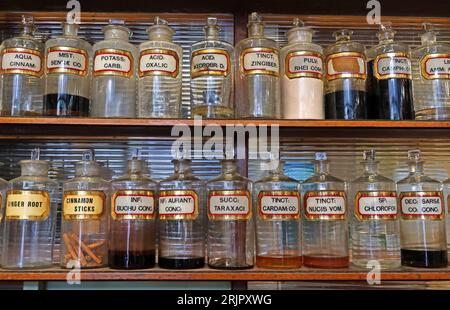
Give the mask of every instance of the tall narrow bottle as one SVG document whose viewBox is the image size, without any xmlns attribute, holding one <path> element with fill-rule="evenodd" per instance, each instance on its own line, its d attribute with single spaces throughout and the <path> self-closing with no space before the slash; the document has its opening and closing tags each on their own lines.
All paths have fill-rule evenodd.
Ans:
<svg viewBox="0 0 450 310">
<path fill-rule="evenodd" d="M 400 227 L 397 203 L 396 185 L 394 181 L 379 174 L 378 171 L 378 161 L 375 160 L 375 151 L 372 150 L 363 152 L 364 158 L 364 171 L 363 175 L 355 179 L 349 186 L 349 194 L 353 204 L 353 208 L 351 211 L 351 224 L 350 228 L 352 241 L 352 263 L 358 267 L 367 268 L 372 268 L 373 266 L 367 265 L 369 261 L 375 260 L 379 262 L 381 269 L 390 269 L 400 267 L 401 263 L 400 254 Z"/>
<path fill-rule="evenodd" d="M 326 48 L 325 52 L 326 58 L 326 74 L 325 97 L 325 115 L 326 119 L 367 119 L 367 75 L 365 49 L 363 45 L 350 39 L 354 31 L 345 29 L 337 31 L 333 34 L 336 39 L 335 43 Z"/>
<path fill-rule="evenodd" d="M 206 118 L 230 118 L 234 116 L 233 101 L 233 67 L 234 63 L 233 54 L 233 46 L 229 43 L 219 39 L 220 28 L 217 24 L 217 18 L 212 17 L 208 17 L 207 24 L 204 28 L 205 36 L 205 40 L 193 44 L 191 50 L 191 93 L 192 115 L 199 115 Z"/>
<path fill-rule="evenodd" d="M 421 154 L 419 150 L 408 151 L 409 163 L 409 175 L 397 183 L 397 187 L 399 198 L 402 217 L 401 224 L 401 255 L 402 265 L 406 266 L 435 268 L 447 266 L 447 249 L 444 214 L 444 204 L 443 200 L 442 187 L 440 182 L 424 175 L 423 162 L 421 158 Z"/>
<path fill-rule="evenodd" d="M 431 24 L 423 23 L 423 29 L 424 31 L 421 36 L 421 46 L 411 52 L 413 80 L 413 87 L 415 119 L 426 120 L 441 120 L 450 119 L 450 45 L 436 42 L 436 37 L 437 33 Z"/>
<path fill-rule="evenodd" d="M 147 29 L 149 37 L 149 41 L 142 43 L 139 47 L 138 80 L 138 116 L 142 118 L 176 118 L 180 117 L 181 103 L 182 70 L 182 47 L 172 42 L 172 38 L 175 31 L 169 26 L 165 20 L 156 17 L 153 25 Z"/>
<path fill-rule="evenodd" d="M 323 50 L 319 45 L 312 43 L 313 30 L 309 27 L 304 27 L 302 22 L 297 17 L 293 22 L 293 27 L 287 32 L 288 44 L 281 49 L 281 107 L 283 119 L 324 119 L 325 115 L 324 108 L 323 60 Z"/>
<path fill-rule="evenodd" d="M 43 73 L 43 44 L 33 37 L 35 29 L 33 16 L 22 16 L 21 33 L 18 37 L 8 39 L 3 42 L 0 57 L 1 68 L 0 95 L 1 98 L 0 103 L 0 115 L 7 116 L 42 115 Z"/>
<path fill-rule="evenodd" d="M 221 161 L 222 167 L 222 173 L 217 177 L 207 182 L 208 202 L 208 232 L 207 236 L 208 244 L 208 265 L 213 268 L 226 269 L 244 269 L 253 267 L 254 263 L 254 228 L 252 214 L 252 200 L 251 196 L 252 186 L 252 182 L 246 178 L 237 173 L 237 160 L 226 159 Z"/>
<path fill-rule="evenodd" d="M 236 115 L 242 118 L 279 118 L 280 114 L 279 65 L 279 54 L 278 45 L 274 40 L 266 38 L 264 34 L 264 25 L 262 20 L 262 16 L 256 13 L 249 14 L 247 29 L 248 27 L 248 38 L 244 39 L 237 43 L 235 50 L 235 59 L 239 61 L 235 69 L 236 85 L 235 107 Z"/>
<path fill-rule="evenodd" d="M 39 268 L 50 267 L 53 262 L 53 249 L 56 219 L 57 205 L 57 197 L 58 183 L 48 178 L 49 162 L 40 159 L 39 149 L 35 149 L 31 155 L 31 160 L 24 160 L 20 162 L 21 168 L 21 176 L 15 179 L 11 180 L 11 186 L 6 195 L 6 208 L 3 239 L 2 268 Z"/>
<path fill-rule="evenodd" d="M 140 160 L 136 151 L 131 159 L 127 163 L 127 170 L 125 175 L 116 179 L 111 182 L 112 191 L 111 208 L 109 259 L 109 266 L 113 268 L 124 269 L 136 269 L 153 267 L 155 263 L 156 221 L 156 201 L 157 183 L 151 179 L 146 174 L 147 169 L 145 160 Z"/>
<path fill-rule="evenodd" d="M 110 184 L 101 177 L 103 169 L 99 163 L 95 160 L 93 150 L 88 150 L 83 153 L 83 160 L 77 163 L 75 167 L 75 177 L 65 182 L 63 186 L 63 206 L 61 232 L 61 268 L 72 268 L 75 264 L 82 268 L 89 268 L 104 267 L 108 265 L 108 243 L 110 199 Z"/>
<path fill-rule="evenodd" d="M 338 268 L 347 267 L 349 263 L 348 236 L 347 204 L 344 181 L 330 175 L 329 170 L 329 162 L 327 159 L 327 153 L 315 153 L 315 174 L 303 182 L 301 186 L 302 193 L 303 215 L 302 213 L 303 247 L 303 261 L 305 266 L 321 268 Z"/>
<path fill-rule="evenodd" d="M 44 115 L 53 116 L 88 116 L 90 107 L 90 67 L 89 63 L 91 56 L 92 47 L 88 42 L 78 37 L 78 33 L 79 25 L 74 23 L 64 23 L 62 36 L 47 41 L 45 45 L 45 57 L 46 60 L 45 73 L 44 110 Z"/>
<path fill-rule="evenodd" d="M 128 41 L 131 33 L 129 29 L 123 25 L 123 21 L 110 21 L 110 24 L 103 28 L 104 40 L 97 43 L 93 46 L 93 78 L 92 97 L 91 116 L 96 117 L 113 117 L 132 118 L 136 116 L 136 92 L 135 61 L 137 54 L 137 50 L 135 46 Z"/>
<path fill-rule="evenodd" d="M 204 266 L 205 260 L 205 218 L 204 197 L 205 191 L 203 182 L 192 174 L 191 167 L 191 161 L 186 159 L 173 160 L 174 168 L 174 174 L 168 178 L 160 182 L 159 203 L 159 238 L 158 263 L 161 268 L 178 269 L 183 269 L 200 268 Z"/>
<path fill-rule="evenodd" d="M 256 225 L 256 263 L 257 267 L 270 268 L 299 268 L 302 264 L 301 241 L 300 198 L 300 184 L 295 180 L 284 175 L 284 162 L 278 162 L 277 166 L 271 171 L 268 176 L 254 183 L 253 196 L 253 200 Z"/>
<path fill-rule="evenodd" d="M 412 89 L 412 81 L 411 64 L 408 46 L 394 41 L 395 32 L 392 28 L 390 23 L 382 23 L 378 34 L 379 44 L 367 51 L 369 80 L 368 86 L 369 98 L 369 118 L 374 119 L 381 119 L 400 120 L 413 118 Z"/>
</svg>

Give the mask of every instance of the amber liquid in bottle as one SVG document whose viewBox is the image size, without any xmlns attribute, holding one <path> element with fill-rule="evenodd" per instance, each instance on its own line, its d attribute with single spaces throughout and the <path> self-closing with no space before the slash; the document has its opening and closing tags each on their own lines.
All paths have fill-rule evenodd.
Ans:
<svg viewBox="0 0 450 310">
<path fill-rule="evenodd" d="M 262 268 L 285 269 L 294 268 L 298 268 L 302 265 L 303 261 L 302 256 L 289 255 L 289 253 L 286 253 L 282 256 L 256 256 L 256 266 Z"/>
</svg>

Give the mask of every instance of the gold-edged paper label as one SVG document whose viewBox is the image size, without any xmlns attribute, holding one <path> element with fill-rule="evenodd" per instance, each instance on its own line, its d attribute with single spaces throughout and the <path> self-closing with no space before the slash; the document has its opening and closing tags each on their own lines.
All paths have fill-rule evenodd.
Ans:
<svg viewBox="0 0 450 310">
<path fill-rule="evenodd" d="M 425 219 L 432 220 L 442 220 L 444 217 L 444 210 L 442 193 L 438 191 L 425 191 L 421 192 L 401 192 L 399 196 L 400 203 L 402 215 L 402 219 L 409 220 Z"/>
<path fill-rule="evenodd" d="M 173 50 L 165 49 L 148 49 L 141 51 L 139 59 L 139 77 L 159 75 L 168 76 L 174 78 L 178 76 L 180 68 L 179 67 L 179 57 L 177 53 Z"/>
<path fill-rule="evenodd" d="M 65 191 L 63 197 L 63 218 L 66 220 L 96 220 L 101 218 L 104 212 L 105 208 L 106 196 L 103 191 L 91 191 L 76 190 L 72 191 Z"/>
<path fill-rule="evenodd" d="M 118 76 L 130 78 L 133 74 L 133 55 L 128 51 L 117 49 L 100 49 L 95 51 L 94 60 L 94 65 L 93 72 L 94 76 Z"/>
<path fill-rule="evenodd" d="M 88 72 L 88 55 L 87 51 L 82 49 L 70 47 L 62 46 L 55 46 L 47 49 L 46 68 L 46 74 L 62 73 L 66 73 L 78 75 L 82 76 L 86 76 Z"/>
<path fill-rule="evenodd" d="M 240 66 L 241 74 L 247 75 L 262 74 L 266 75 L 279 76 L 279 54 L 277 49 L 271 48 L 265 48 L 258 47 L 254 48 L 248 48 L 243 50 L 240 56 Z"/>
<path fill-rule="evenodd" d="M 323 75 L 323 62 L 322 55 L 318 53 L 307 51 L 295 51 L 288 53 L 285 59 L 285 75 L 290 79 L 298 78 L 303 77 L 309 77 L 313 78 L 322 79 Z"/>
<path fill-rule="evenodd" d="M 300 218 L 300 194 L 296 191 L 275 190 L 273 191 L 261 191 L 258 195 L 258 213 L 260 218 L 264 220 L 295 220 Z"/>
<path fill-rule="evenodd" d="M 199 211 L 199 198 L 197 193 L 193 190 L 164 190 L 160 191 L 159 198 L 159 220 L 194 220 L 198 217 Z"/>
<path fill-rule="evenodd" d="M 153 191 L 145 190 L 120 190 L 113 193 L 111 203 L 111 211 L 112 219 L 117 220 L 151 220 L 155 218 L 155 196 Z"/>
<path fill-rule="evenodd" d="M 42 55 L 40 51 L 30 49 L 22 48 L 4 48 L 1 53 L 1 74 L 23 74 L 38 77 L 42 76 L 43 70 L 42 59 Z"/>
<path fill-rule="evenodd" d="M 346 220 L 346 196 L 344 191 L 309 191 L 304 194 L 305 214 L 306 219 L 311 220 Z"/>
<path fill-rule="evenodd" d="M 191 58 L 191 78 L 195 78 L 200 76 L 211 75 L 228 76 L 231 70 L 231 66 L 230 55 L 226 50 L 218 49 L 201 49 L 193 52 Z"/>
<path fill-rule="evenodd" d="M 341 52 L 333 54 L 327 56 L 326 63 L 326 78 L 330 81 L 335 79 L 346 78 L 356 78 L 365 80 L 367 76 L 366 59 L 363 53 L 355 52 Z"/>
<path fill-rule="evenodd" d="M 355 197 L 355 214 L 359 220 L 395 220 L 398 216 L 397 197 L 396 192 L 392 191 L 386 191 L 374 192 L 365 191 L 361 192 L 358 192 Z"/>
<path fill-rule="evenodd" d="M 6 220 L 29 220 L 42 221 L 47 219 L 50 213 L 50 206 L 51 202 L 49 193 L 47 191 L 31 190 L 11 190 L 7 192 L 6 205 Z"/>
<path fill-rule="evenodd" d="M 214 190 L 209 192 L 208 197 L 208 216 L 210 220 L 248 220 L 251 216 L 251 196 L 249 191 L 245 190 Z"/>
<path fill-rule="evenodd" d="M 423 78 L 428 79 L 450 79 L 450 54 L 438 53 L 430 54 L 423 57 L 420 62 L 421 73 Z"/>
<path fill-rule="evenodd" d="M 395 78 L 406 78 L 411 79 L 412 75 L 411 70 L 411 62 L 409 57 L 406 53 L 398 52 L 392 52 L 379 55 L 375 58 L 374 63 L 374 74 L 376 78 L 380 80 L 384 79 Z"/>
</svg>

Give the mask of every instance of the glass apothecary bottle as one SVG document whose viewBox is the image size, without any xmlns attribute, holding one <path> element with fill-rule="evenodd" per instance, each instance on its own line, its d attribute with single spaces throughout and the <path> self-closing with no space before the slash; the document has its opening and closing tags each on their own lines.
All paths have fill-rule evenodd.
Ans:
<svg viewBox="0 0 450 310">
<path fill-rule="evenodd" d="M 220 28 L 217 23 L 217 18 L 212 17 L 208 17 L 207 24 L 204 28 L 205 38 L 204 40 L 193 44 L 191 48 L 191 93 L 192 115 L 199 115 L 206 118 L 232 118 L 234 115 L 233 100 L 233 67 L 234 63 L 233 46 L 229 43 L 219 39 Z"/>
<path fill-rule="evenodd" d="M 423 32 L 421 36 L 421 46 L 411 52 L 412 69 L 413 79 L 413 98 L 415 119 L 424 120 L 441 120 L 450 119 L 450 45 L 436 42 L 436 37 L 437 33 L 431 24 L 423 23 Z"/>
<path fill-rule="evenodd" d="M 391 23 L 382 23 L 378 34 L 379 44 L 371 48 L 367 51 L 369 80 L 368 85 L 369 100 L 368 105 L 368 117 L 371 119 L 388 119 L 392 120 L 413 119 L 412 82 L 411 64 L 408 46 L 394 41 L 395 32 L 392 28 Z"/>
<path fill-rule="evenodd" d="M 104 40 L 97 43 L 93 46 L 93 80 L 92 93 L 91 116 L 96 117 L 112 117 L 133 118 L 136 116 L 136 91 L 135 60 L 137 57 L 137 48 L 128 41 L 131 34 L 130 30 L 124 26 L 124 21 L 114 20 L 108 25 L 103 28 Z"/>
<path fill-rule="evenodd" d="M 24 160 L 20 162 L 21 168 L 21 176 L 10 181 L 10 187 L 6 195 L 6 204 L 3 240 L 2 268 L 39 268 L 50 267 L 53 262 L 53 248 L 56 220 L 58 183 L 48 178 L 49 162 L 40 159 L 39 149 L 35 149 L 31 155 L 31 160 Z"/>
<path fill-rule="evenodd" d="M 327 159 L 327 154 L 323 152 L 319 152 L 315 154 L 315 173 L 301 184 L 302 198 L 302 225 L 303 247 L 303 262 L 305 266 L 320 268 L 338 268 L 347 267 L 349 263 L 347 206 L 346 195 L 345 191 L 346 187 L 345 182 L 329 174 L 329 162 Z"/>
<path fill-rule="evenodd" d="M 279 118 L 280 114 L 279 55 L 278 45 L 274 40 L 266 38 L 264 34 L 264 26 L 262 16 L 256 13 L 251 13 L 248 19 L 248 38 L 244 39 L 237 43 L 235 50 L 235 59 L 239 62 L 235 67 L 236 87 L 235 106 L 236 116 L 243 118 Z"/>
<path fill-rule="evenodd" d="M 337 41 L 325 49 L 326 61 L 325 107 L 325 119 L 367 119 L 367 73 L 365 49 L 364 45 L 351 40 L 353 31 L 345 29 L 341 29 L 333 34 Z"/>
<path fill-rule="evenodd" d="M 61 233 L 61 268 L 72 268 L 79 265 L 80 268 L 88 268 L 103 267 L 108 265 L 108 225 L 110 205 L 110 184 L 101 177 L 102 169 L 101 165 L 94 159 L 94 154 L 92 150 L 88 150 L 83 153 L 83 160 L 75 164 L 75 177 L 65 182 L 63 186 L 63 205 Z"/>
<path fill-rule="evenodd" d="M 253 267 L 254 263 L 254 228 L 252 210 L 252 182 L 248 179 L 238 174 L 237 169 L 237 160 L 225 159 L 221 161 L 222 167 L 222 173 L 217 177 L 207 182 L 208 204 L 208 231 L 207 235 L 208 245 L 208 265 L 213 268 L 226 269 L 244 269 Z"/>
<path fill-rule="evenodd" d="M 31 116 L 42 115 L 43 89 L 43 52 L 44 48 L 43 44 L 34 37 L 35 26 L 33 17 L 29 16 L 22 16 L 21 29 L 21 34 L 17 37 L 8 39 L 3 42 L 0 56 L 1 70 L 1 81 L 0 89 L 2 90 L 0 94 L 1 100 L 0 115 L 5 116 Z"/>
<path fill-rule="evenodd" d="M 128 161 L 125 175 L 116 179 L 111 182 L 112 193 L 111 206 L 111 214 L 109 242 L 109 265 L 112 268 L 125 269 L 132 269 L 149 268 L 155 266 L 156 220 L 156 203 L 157 183 L 147 176 L 147 166 L 144 160 L 140 160 L 136 151 L 131 160 Z"/>
<path fill-rule="evenodd" d="M 283 119 L 324 119 L 325 115 L 324 108 L 323 58 L 323 50 L 319 45 L 312 43 L 313 30 L 309 27 L 305 27 L 302 21 L 295 17 L 293 23 L 293 27 L 287 32 L 288 44 L 281 49 L 281 114 Z"/>
<path fill-rule="evenodd" d="M 88 42 L 78 37 L 78 33 L 79 25 L 74 23 L 63 23 L 63 33 L 60 37 L 48 40 L 45 45 L 45 60 L 46 58 L 45 73 L 44 110 L 44 115 L 51 116 L 89 116 L 90 102 L 90 63 L 92 47 Z"/>
<path fill-rule="evenodd" d="M 167 21 L 156 17 L 154 21 L 154 25 L 148 28 L 149 41 L 140 44 L 139 49 L 138 80 L 138 117 L 143 118 L 180 118 L 181 108 L 182 65 L 182 47 L 172 42 L 172 38 L 175 31 L 167 25 Z"/>
<path fill-rule="evenodd" d="M 174 168 L 174 174 L 168 178 L 160 182 L 159 203 L 159 236 L 158 263 L 161 268 L 176 269 L 182 269 L 203 268 L 205 261 L 205 224 L 206 220 L 205 216 L 204 199 L 205 190 L 203 182 L 192 174 L 191 167 L 191 161 L 187 159 L 177 159 L 173 160 Z"/>
<path fill-rule="evenodd" d="M 300 184 L 295 180 L 284 175 L 284 162 L 279 161 L 274 168 L 270 171 L 269 176 L 255 182 L 253 188 L 253 201 L 256 226 L 256 266 L 264 268 L 280 268 L 284 269 L 297 268 L 301 267 L 302 263 L 301 242 L 300 198 Z"/>
<path fill-rule="evenodd" d="M 378 162 L 375 158 L 375 151 L 371 150 L 363 152 L 364 158 L 364 171 L 363 175 L 351 182 L 349 188 L 349 195 L 352 200 L 353 207 L 350 213 L 351 215 L 350 233 L 352 242 L 352 264 L 362 268 L 373 268 L 368 263 L 373 260 L 378 261 L 381 269 L 391 269 L 400 267 L 401 263 L 400 254 L 400 225 L 398 213 L 396 186 L 394 181 L 379 174 L 378 171 Z"/>
<path fill-rule="evenodd" d="M 420 150 L 413 150 L 408 152 L 409 164 L 409 175 L 397 183 L 397 187 L 402 218 L 401 223 L 401 261 L 404 266 L 433 268 L 446 267 L 448 263 L 443 200 L 442 187 L 440 182 L 429 177 L 424 174 L 423 163 Z"/>
</svg>

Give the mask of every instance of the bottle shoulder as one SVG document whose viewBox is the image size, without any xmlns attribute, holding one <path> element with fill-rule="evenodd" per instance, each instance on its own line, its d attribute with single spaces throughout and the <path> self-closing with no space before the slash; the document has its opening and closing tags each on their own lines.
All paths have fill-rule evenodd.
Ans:
<svg viewBox="0 0 450 310">
<path fill-rule="evenodd" d="M 45 183 L 49 185 L 50 186 L 58 186 L 58 184 L 56 181 L 44 176 L 20 176 L 10 181 L 11 186 L 14 187 L 18 184 L 29 183 Z"/>
<path fill-rule="evenodd" d="M 83 49 L 89 52 L 91 51 L 92 47 L 90 43 L 83 39 L 78 37 L 73 37 L 61 36 L 61 37 L 50 39 L 47 41 L 45 45 L 46 49 L 57 46 L 63 46 Z"/>
<path fill-rule="evenodd" d="M 254 48 L 258 47 L 265 48 L 272 48 L 278 50 L 279 48 L 278 43 L 275 41 L 271 39 L 264 37 L 250 37 L 252 38 L 247 38 L 242 40 L 237 43 L 235 49 L 236 51 L 240 51 L 247 48 Z"/>
<path fill-rule="evenodd" d="M 421 58 L 424 56 L 431 54 L 450 54 L 450 45 L 442 43 L 435 43 L 437 44 L 423 45 L 416 48 L 411 51 L 411 57 L 414 58 Z"/>
<path fill-rule="evenodd" d="M 25 48 L 42 51 L 44 47 L 43 43 L 31 37 L 25 37 L 21 36 L 23 37 L 17 37 L 11 38 L 4 40 L 2 44 L 4 49 L 5 48 Z"/>
<path fill-rule="evenodd" d="M 305 51 L 306 52 L 313 52 L 318 53 L 322 55 L 323 53 L 323 49 L 320 45 L 309 42 L 295 42 L 297 43 L 292 43 L 287 45 L 280 49 L 280 53 L 283 55 L 287 54 L 291 52 L 297 52 L 297 51 L 301 52 Z"/>
<path fill-rule="evenodd" d="M 106 40 L 100 41 L 93 45 L 93 50 L 96 51 L 101 49 L 105 49 L 109 48 L 114 49 L 120 49 L 131 52 L 132 54 L 136 53 L 137 49 L 137 47 L 133 44 L 127 41 L 114 39 L 110 39 Z"/>
<path fill-rule="evenodd" d="M 182 53 L 182 47 L 179 45 L 173 42 L 165 41 L 148 41 L 141 43 L 139 46 L 139 51 L 141 52 L 148 49 L 162 48 L 176 51 L 177 53 L 181 55 Z"/>
<path fill-rule="evenodd" d="M 400 180 L 396 183 L 399 185 L 415 184 L 422 183 L 426 183 L 435 185 L 439 185 L 442 183 L 441 182 L 425 175 L 409 175 L 403 179 Z"/>
<path fill-rule="evenodd" d="M 224 50 L 230 53 L 232 53 L 234 49 L 233 45 L 225 41 L 215 40 L 205 40 L 194 43 L 191 47 L 191 51 L 194 52 L 199 50 L 208 49 L 217 49 Z"/>
<path fill-rule="evenodd" d="M 395 186 L 395 182 L 391 179 L 381 175 L 377 174 L 374 174 L 370 175 L 364 175 L 357 178 L 352 181 L 351 183 L 385 183 L 394 184 Z"/>
<path fill-rule="evenodd" d="M 327 47 L 324 51 L 325 55 L 330 55 L 343 52 L 355 52 L 363 54 L 365 54 L 365 49 L 364 45 L 358 42 L 352 41 L 348 41 L 344 42 L 337 42 Z"/>
<path fill-rule="evenodd" d="M 368 58 L 372 59 L 380 55 L 388 53 L 403 53 L 409 56 L 409 46 L 405 44 L 396 42 L 392 42 L 390 43 L 380 44 L 368 49 L 366 53 Z"/>
<path fill-rule="evenodd" d="M 316 174 L 314 175 L 302 182 L 302 185 L 305 185 L 313 183 L 340 183 L 344 185 L 345 185 L 345 182 L 342 180 L 338 178 L 328 174 Z"/>
</svg>

